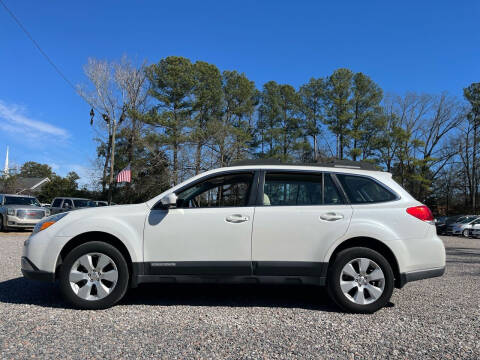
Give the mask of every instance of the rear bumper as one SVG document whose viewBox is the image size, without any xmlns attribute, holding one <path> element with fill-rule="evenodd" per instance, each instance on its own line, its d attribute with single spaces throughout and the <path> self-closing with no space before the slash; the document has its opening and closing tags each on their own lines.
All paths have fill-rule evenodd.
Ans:
<svg viewBox="0 0 480 360">
<path fill-rule="evenodd" d="M 55 274 L 50 272 L 39 270 L 27 257 L 21 257 L 21 270 L 24 277 L 29 279 L 34 280 L 49 282 L 55 282 Z"/>
<path fill-rule="evenodd" d="M 445 267 L 439 267 L 441 268 L 436 268 L 424 270 L 402 273 L 400 275 L 400 280 L 398 286 L 400 288 L 402 288 L 406 283 L 414 281 L 426 279 L 430 278 L 439 277 L 443 275 L 445 271 Z"/>
</svg>

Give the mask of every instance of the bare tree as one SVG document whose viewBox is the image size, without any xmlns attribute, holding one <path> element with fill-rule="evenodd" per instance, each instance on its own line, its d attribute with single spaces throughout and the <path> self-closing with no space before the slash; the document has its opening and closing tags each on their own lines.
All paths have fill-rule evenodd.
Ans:
<svg viewBox="0 0 480 360">
<path fill-rule="evenodd" d="M 115 163 L 115 145 L 117 132 L 124 120 L 128 117 L 132 132 L 130 139 L 131 151 L 129 158 L 133 159 L 133 148 L 138 128 L 138 122 L 135 115 L 146 102 L 146 79 L 144 73 L 143 65 L 138 68 L 133 66 L 125 55 L 120 62 L 111 62 L 89 58 L 87 63 L 84 67 L 84 71 L 92 86 L 78 86 L 78 91 L 89 103 L 92 107 L 91 116 L 91 122 L 104 145 L 103 151 L 105 158 L 103 165 L 102 180 L 102 192 L 105 193 L 108 181 L 108 201 L 111 202 L 114 183 Z M 107 137 L 106 141 L 102 139 L 102 133 L 106 133 Z M 100 117 L 102 121 L 93 121 L 95 116 Z"/>
<path fill-rule="evenodd" d="M 141 114 L 146 111 L 147 101 L 148 84 L 145 72 L 146 60 L 140 66 L 136 66 L 124 55 L 119 63 L 114 63 L 114 75 L 115 81 L 122 93 L 122 97 L 124 104 L 123 108 L 126 112 L 126 123 L 125 127 L 127 131 L 128 143 L 128 160 L 133 172 L 134 154 L 135 148 L 138 142 L 142 141 L 141 132 L 144 127 L 144 123 L 140 121 Z"/>
</svg>

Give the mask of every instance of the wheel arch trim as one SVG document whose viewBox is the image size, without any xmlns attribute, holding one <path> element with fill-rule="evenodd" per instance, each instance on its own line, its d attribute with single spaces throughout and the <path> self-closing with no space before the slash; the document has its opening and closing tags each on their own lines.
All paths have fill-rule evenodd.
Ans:
<svg viewBox="0 0 480 360">
<path fill-rule="evenodd" d="M 330 248 L 324 261 L 329 264 L 326 270 L 328 273 L 328 270 L 335 259 L 337 254 L 343 250 L 354 247 L 363 247 L 371 249 L 378 252 L 385 257 L 392 267 L 395 278 L 395 287 L 400 288 L 402 287 L 401 274 L 398 260 L 390 246 L 384 242 L 374 238 L 365 236 L 354 237 L 348 238 L 341 242 L 336 244 Z"/>
<path fill-rule="evenodd" d="M 102 231 L 86 231 L 75 236 L 68 240 L 62 247 L 57 257 L 55 268 L 56 278 L 58 275 L 58 271 L 66 255 L 72 250 L 78 246 L 93 241 L 98 241 L 107 243 L 113 246 L 119 250 L 125 258 L 128 265 L 130 274 L 132 279 L 135 279 L 137 274 L 138 266 L 133 265 L 137 263 L 132 255 L 132 251 L 127 244 L 118 237 L 108 232 Z"/>
</svg>

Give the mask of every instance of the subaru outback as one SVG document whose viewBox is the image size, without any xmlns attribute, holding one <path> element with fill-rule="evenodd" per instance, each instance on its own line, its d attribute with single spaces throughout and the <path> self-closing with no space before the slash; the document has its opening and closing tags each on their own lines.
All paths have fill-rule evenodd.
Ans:
<svg viewBox="0 0 480 360">
<path fill-rule="evenodd" d="M 25 243 L 22 260 L 22 271 L 25 277 L 39 280 L 58 281 L 63 296 L 76 307 L 86 309 L 100 309 L 109 307 L 120 301 L 128 289 L 147 282 L 190 283 L 197 282 L 310 284 L 327 287 L 328 293 L 337 305 L 349 312 L 371 313 L 383 307 L 389 300 L 395 287 L 399 289 L 409 282 L 443 275 L 445 267 L 445 248 L 435 229 L 434 220 L 429 208 L 416 200 L 394 181 L 389 173 L 339 165 L 272 165 L 246 162 L 242 165 L 212 170 L 196 176 L 141 204 L 84 209 L 50 216 L 37 224 L 31 236 Z"/>
</svg>

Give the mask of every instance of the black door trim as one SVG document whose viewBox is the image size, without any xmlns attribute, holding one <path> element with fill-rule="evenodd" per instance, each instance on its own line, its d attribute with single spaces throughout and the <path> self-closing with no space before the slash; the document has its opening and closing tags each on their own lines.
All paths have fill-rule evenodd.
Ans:
<svg viewBox="0 0 480 360">
<path fill-rule="evenodd" d="M 150 275 L 251 275 L 251 261 L 167 261 L 156 261 L 146 263 L 145 268 L 145 274 Z"/>
<path fill-rule="evenodd" d="M 221 276 L 225 275 L 266 276 L 305 276 L 322 277 L 326 276 L 326 271 L 329 263 L 323 262 L 279 261 L 176 261 L 157 261 L 153 262 L 145 262 L 143 268 L 143 274 L 138 275 L 217 275 Z"/>
<path fill-rule="evenodd" d="M 267 276 L 305 276 L 322 277 L 326 276 L 326 271 L 328 267 L 328 263 L 322 262 L 308 262 L 286 261 L 254 261 L 253 263 L 254 275 Z"/>
</svg>

